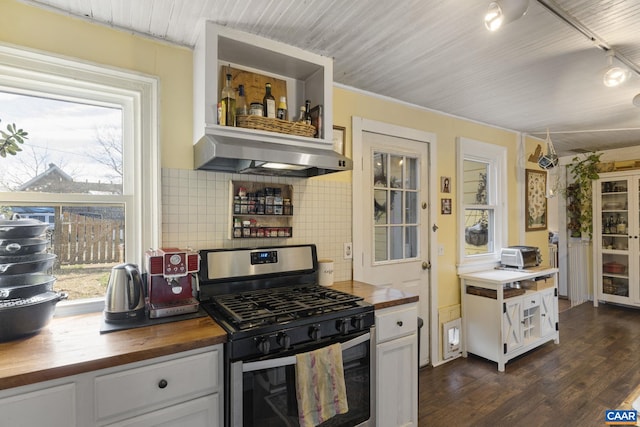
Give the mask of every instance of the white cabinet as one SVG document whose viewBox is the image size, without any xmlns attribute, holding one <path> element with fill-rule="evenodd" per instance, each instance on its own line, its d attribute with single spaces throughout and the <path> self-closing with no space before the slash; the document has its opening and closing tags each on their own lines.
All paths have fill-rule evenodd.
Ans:
<svg viewBox="0 0 640 427">
<path fill-rule="evenodd" d="M 499 270 L 483 271 L 461 275 L 463 357 L 470 353 L 497 362 L 499 371 L 504 371 L 507 361 L 549 341 L 559 344 L 557 294 L 557 268 L 537 269 L 531 272 L 522 272 Z M 532 282 L 534 289 L 519 289 L 516 296 L 508 296 L 515 289 L 514 285 L 523 285 Z M 535 280 L 540 278 L 547 280 Z"/>
<path fill-rule="evenodd" d="M 508 354 L 538 341 L 554 334 L 557 326 L 557 292 L 555 287 L 541 291 L 526 291 L 522 297 L 505 298 L 502 323 L 504 343 L 504 350 Z"/>
<path fill-rule="evenodd" d="M 331 149 L 333 90 L 333 58 L 317 55 L 292 46 L 217 25 L 212 22 L 202 22 L 199 37 L 194 48 L 194 130 L 193 135 L 196 142 L 206 132 L 210 134 L 251 138 L 256 141 L 273 142 L 292 145 L 309 144 L 316 147 L 320 145 Z M 311 106 L 323 105 L 322 130 L 323 139 L 290 136 L 285 134 L 217 125 L 217 102 L 220 96 L 222 80 L 221 76 L 228 65 L 235 69 L 242 70 L 286 81 L 287 101 L 290 118 L 296 116 L 299 106 L 304 105 L 306 99 L 311 100 Z"/>
<path fill-rule="evenodd" d="M 120 422 L 108 425 L 108 427 L 153 427 L 157 426 L 170 427 L 217 427 L 221 425 L 221 421 L 217 409 L 219 405 L 219 393 L 206 396 L 185 402 Z"/>
<path fill-rule="evenodd" d="M 31 391 L 20 392 L 0 398 L 0 413 L 1 418 L 0 425 L 15 427 L 45 426 L 50 427 L 70 427 L 77 426 L 76 419 L 76 387 L 74 382 L 55 386 L 45 385 L 40 385 L 35 389 Z"/>
<path fill-rule="evenodd" d="M 407 304 L 375 311 L 376 323 L 376 425 L 380 427 L 411 426 L 418 426 L 418 383 L 417 312 L 417 304 Z"/>
<path fill-rule="evenodd" d="M 213 350 L 202 353 L 181 357 L 175 357 L 163 362 L 148 363 L 134 368 L 126 367 L 97 376 L 94 380 L 94 392 L 96 420 L 100 423 L 104 420 L 118 419 L 142 413 L 149 413 L 158 409 L 184 402 L 205 395 L 219 394 L 220 376 L 221 351 Z"/>
<path fill-rule="evenodd" d="M 539 293 L 540 299 L 540 335 L 543 337 L 552 336 L 557 332 L 558 324 L 558 292 L 556 287 L 544 290 Z"/>
<path fill-rule="evenodd" d="M 217 427 L 223 424 L 223 349 L 222 344 L 199 349 L 59 379 L 0 391 L 0 413 L 2 417 L 0 424 L 15 427 L 49 426 L 53 427 L 136 426 Z"/>
<path fill-rule="evenodd" d="M 504 346 L 506 353 L 520 348 L 524 345 L 524 341 L 523 337 L 524 333 L 523 320 L 524 316 L 523 309 L 523 302 L 521 298 L 512 298 L 507 300 L 504 305 L 502 324 L 502 328 L 504 340 Z"/>
<path fill-rule="evenodd" d="M 640 172 L 628 172 L 624 173 L 603 173 L 593 184 L 593 238 L 594 272 L 594 305 L 601 301 L 623 304 L 631 306 L 640 306 L 640 177 Z"/>
</svg>

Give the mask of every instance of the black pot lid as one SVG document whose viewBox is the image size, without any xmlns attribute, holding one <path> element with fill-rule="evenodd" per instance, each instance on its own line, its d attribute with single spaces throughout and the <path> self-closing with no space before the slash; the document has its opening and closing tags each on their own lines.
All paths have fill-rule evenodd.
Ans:
<svg viewBox="0 0 640 427">
<path fill-rule="evenodd" d="M 58 301 L 67 297 L 66 294 L 50 291 L 35 295 L 31 297 L 27 298 L 18 298 L 3 300 L 0 301 L 0 310 L 10 309 L 18 307 L 23 307 L 48 302 L 55 300 Z"/>
</svg>

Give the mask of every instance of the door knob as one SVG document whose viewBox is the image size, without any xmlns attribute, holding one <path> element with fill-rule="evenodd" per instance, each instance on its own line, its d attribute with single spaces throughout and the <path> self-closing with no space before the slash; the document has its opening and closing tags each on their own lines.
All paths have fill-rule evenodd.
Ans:
<svg viewBox="0 0 640 427">
<path fill-rule="evenodd" d="M 431 263 L 427 261 L 426 262 L 422 262 L 422 269 L 425 270 L 431 269 Z"/>
</svg>

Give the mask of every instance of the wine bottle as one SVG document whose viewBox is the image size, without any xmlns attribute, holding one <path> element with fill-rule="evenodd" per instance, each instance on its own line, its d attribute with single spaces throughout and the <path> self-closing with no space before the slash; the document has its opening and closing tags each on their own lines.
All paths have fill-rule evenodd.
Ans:
<svg viewBox="0 0 640 427">
<path fill-rule="evenodd" d="M 277 118 L 283 120 L 287 120 L 287 105 L 286 98 L 285 96 L 281 96 L 279 100 L 279 102 L 277 112 Z"/>
<path fill-rule="evenodd" d="M 225 86 L 222 90 L 220 104 L 221 102 L 221 121 L 220 125 L 229 126 L 235 126 L 235 113 L 236 115 L 235 95 L 234 91 L 231 86 L 231 82 L 232 74 L 226 74 L 226 82 Z"/>
<path fill-rule="evenodd" d="M 274 96 L 271 93 L 271 84 L 266 82 L 265 89 L 265 94 L 263 100 L 263 113 L 264 117 L 276 118 L 276 105 Z"/>
<path fill-rule="evenodd" d="M 307 124 L 311 124 L 311 119 L 310 108 L 310 104 L 311 106 L 310 100 L 306 100 L 305 103 L 305 121 Z"/>
</svg>

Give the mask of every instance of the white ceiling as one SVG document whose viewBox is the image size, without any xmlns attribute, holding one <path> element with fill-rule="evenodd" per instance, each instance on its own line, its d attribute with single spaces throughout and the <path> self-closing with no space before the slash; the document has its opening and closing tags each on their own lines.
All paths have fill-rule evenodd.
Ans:
<svg viewBox="0 0 640 427">
<path fill-rule="evenodd" d="M 116 27 L 145 34 L 182 45 L 193 46 L 197 37 L 197 21 L 202 18 L 334 58 L 334 82 L 390 97 L 423 107 L 544 138 L 547 127 L 559 155 L 572 155 L 581 150 L 594 151 L 640 144 L 640 108 L 633 105 L 632 100 L 640 91 L 640 0 L 530 0 L 527 15 L 493 33 L 485 30 L 482 19 L 490 0 L 167 0 L 38 0 L 25 3 L 58 10 Z M 636 71 L 623 87 L 606 88 L 601 81 L 607 63 L 605 51 L 596 44 L 613 49 L 625 58 Z M 542 3 L 577 23 L 583 30 L 582 34 L 549 10 Z M 585 36 L 584 32 L 596 39 L 596 43 Z"/>
</svg>

